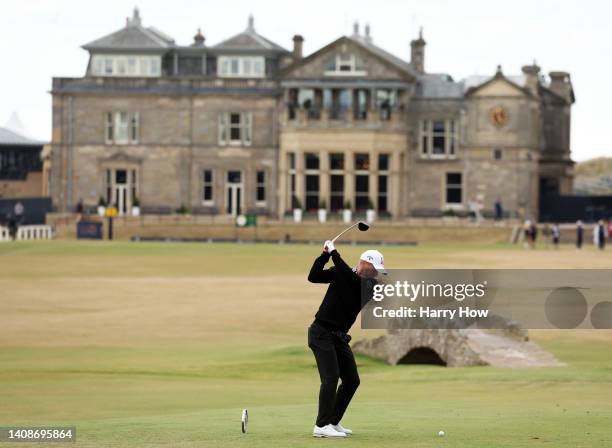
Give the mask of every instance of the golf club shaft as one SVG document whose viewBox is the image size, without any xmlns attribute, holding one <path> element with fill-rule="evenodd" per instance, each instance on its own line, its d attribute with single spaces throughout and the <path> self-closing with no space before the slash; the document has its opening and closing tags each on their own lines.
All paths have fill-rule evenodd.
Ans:
<svg viewBox="0 0 612 448">
<path fill-rule="evenodd" d="M 340 233 L 334 238 L 331 240 L 333 244 L 336 240 L 345 233 L 353 228 L 359 224 L 358 222 L 357 222 L 344 230 Z"/>
</svg>

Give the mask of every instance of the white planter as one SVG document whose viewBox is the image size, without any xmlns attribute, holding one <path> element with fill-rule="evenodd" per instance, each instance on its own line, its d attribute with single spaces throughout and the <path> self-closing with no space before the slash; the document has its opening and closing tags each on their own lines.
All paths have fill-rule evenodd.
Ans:
<svg viewBox="0 0 612 448">
<path fill-rule="evenodd" d="M 367 223 L 373 223 L 376 217 L 376 211 L 373 209 L 367 209 L 366 212 L 366 219 Z"/>
<path fill-rule="evenodd" d="M 138 206 L 134 206 L 131 208 L 131 212 L 132 216 L 140 216 L 140 207 Z"/>
<path fill-rule="evenodd" d="M 342 218 L 344 223 L 350 223 L 352 220 L 352 211 L 349 209 L 343 209 L 342 212 Z"/>
<path fill-rule="evenodd" d="M 303 211 L 300 209 L 293 209 L 293 218 L 294 222 L 298 223 L 302 221 L 302 217 Z"/>
<path fill-rule="evenodd" d="M 320 223 L 325 223 L 327 219 L 327 210 L 325 209 L 318 209 L 318 219 Z"/>
<path fill-rule="evenodd" d="M 105 206 L 98 206 L 97 208 L 97 212 L 99 216 L 105 216 L 106 208 Z"/>
</svg>

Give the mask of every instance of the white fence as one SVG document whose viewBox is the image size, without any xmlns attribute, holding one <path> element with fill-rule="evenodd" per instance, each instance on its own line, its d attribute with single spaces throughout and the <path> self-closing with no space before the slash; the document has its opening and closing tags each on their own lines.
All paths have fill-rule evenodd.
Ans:
<svg viewBox="0 0 612 448">
<path fill-rule="evenodd" d="M 18 228 L 16 239 L 19 240 L 46 240 L 53 239 L 53 230 L 52 226 L 46 225 L 25 225 Z M 0 227 L 0 241 L 10 241 L 11 239 L 9 229 L 6 227 Z"/>
</svg>

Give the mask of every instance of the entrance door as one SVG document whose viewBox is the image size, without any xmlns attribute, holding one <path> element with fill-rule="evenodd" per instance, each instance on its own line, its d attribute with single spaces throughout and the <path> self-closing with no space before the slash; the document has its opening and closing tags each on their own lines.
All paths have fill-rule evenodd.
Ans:
<svg viewBox="0 0 612 448">
<path fill-rule="evenodd" d="M 129 214 L 131 209 L 136 192 L 136 174 L 135 170 L 119 169 L 109 169 L 107 172 L 107 201 L 108 205 L 117 207 L 118 212 L 120 215 Z"/>
<path fill-rule="evenodd" d="M 234 217 L 241 214 L 243 198 L 242 197 L 242 177 L 240 171 L 228 171 L 226 185 L 226 212 Z"/>
</svg>

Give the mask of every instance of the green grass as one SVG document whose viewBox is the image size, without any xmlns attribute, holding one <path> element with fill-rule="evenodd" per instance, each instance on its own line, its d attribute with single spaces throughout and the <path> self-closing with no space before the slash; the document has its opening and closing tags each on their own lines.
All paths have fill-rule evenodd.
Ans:
<svg viewBox="0 0 612 448">
<path fill-rule="evenodd" d="M 370 358 L 357 356 L 362 384 L 343 422 L 357 433 L 347 441 L 317 440 L 310 436 L 316 412 L 318 377 L 314 360 L 305 343 L 306 328 L 320 300 L 323 288 L 305 283 L 305 272 L 319 249 L 312 246 L 202 244 L 53 242 L 42 244 L 0 244 L 0 425 L 76 425 L 79 447 L 121 446 L 134 447 L 294 447 L 339 444 L 354 447 L 376 446 L 389 447 L 599 447 L 612 446 L 612 333 L 600 331 L 532 331 L 532 338 L 569 365 L 562 368 L 512 370 L 481 367 L 447 369 L 430 366 L 390 366 Z M 383 249 L 387 262 L 399 267 L 486 265 L 498 267 L 537 262 L 560 267 L 604 266 L 612 261 L 608 253 L 574 254 L 573 250 L 528 252 L 505 246 L 454 245 Z M 246 406 L 251 413 L 250 432 L 240 434 L 240 411 Z M 363 248 L 341 247 L 347 258 L 354 259 Z M 354 329 L 356 340 L 372 333 Z M 447 433 L 442 439 L 436 435 L 440 429 Z"/>
</svg>

